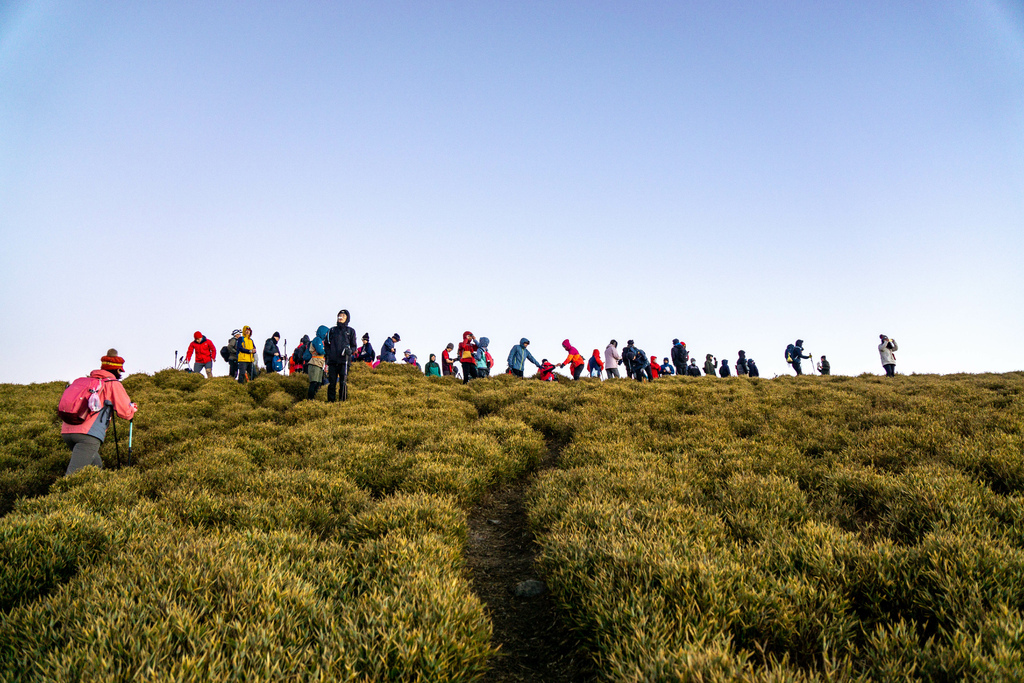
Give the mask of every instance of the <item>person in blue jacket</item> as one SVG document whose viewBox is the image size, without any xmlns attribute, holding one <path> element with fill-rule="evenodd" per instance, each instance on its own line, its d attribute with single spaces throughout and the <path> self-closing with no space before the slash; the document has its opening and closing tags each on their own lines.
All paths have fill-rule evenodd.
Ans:
<svg viewBox="0 0 1024 683">
<path fill-rule="evenodd" d="M 380 357 L 380 362 L 388 362 L 392 363 L 396 362 L 396 348 L 395 344 L 401 340 L 400 334 L 396 333 L 390 337 L 385 339 L 382 346 Z"/>
<path fill-rule="evenodd" d="M 520 340 L 519 344 L 512 347 L 509 353 L 507 361 L 508 366 L 512 374 L 518 377 L 524 377 L 524 371 L 525 361 L 528 360 L 539 368 L 542 365 L 532 355 L 527 348 L 531 341 L 525 337 Z"/>
<path fill-rule="evenodd" d="M 326 359 L 325 341 L 330 329 L 325 325 L 321 325 L 317 330 L 315 337 L 310 341 L 304 354 L 303 358 L 306 363 L 309 380 L 307 395 L 307 400 L 313 400 L 324 380 L 326 375 L 325 371 Z"/>
</svg>

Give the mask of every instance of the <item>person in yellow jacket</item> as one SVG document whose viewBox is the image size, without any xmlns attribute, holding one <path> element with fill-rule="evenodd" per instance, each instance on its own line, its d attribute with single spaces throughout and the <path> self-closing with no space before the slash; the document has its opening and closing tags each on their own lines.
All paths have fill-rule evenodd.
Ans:
<svg viewBox="0 0 1024 683">
<path fill-rule="evenodd" d="M 242 329 L 242 337 L 236 342 L 236 349 L 238 353 L 238 382 L 244 384 L 254 376 L 255 345 L 252 339 L 252 328 L 245 325 Z"/>
</svg>

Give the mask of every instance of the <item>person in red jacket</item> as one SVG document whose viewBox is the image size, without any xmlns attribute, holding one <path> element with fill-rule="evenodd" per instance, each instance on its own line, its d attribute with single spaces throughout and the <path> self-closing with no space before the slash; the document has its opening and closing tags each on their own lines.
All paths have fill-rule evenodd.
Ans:
<svg viewBox="0 0 1024 683">
<path fill-rule="evenodd" d="M 536 375 L 539 380 L 546 381 L 555 381 L 554 371 L 557 366 L 551 363 L 546 359 L 542 359 L 542 362 L 538 369 Z"/>
<path fill-rule="evenodd" d="M 569 340 L 565 339 L 562 343 L 563 348 L 568 354 L 565 360 L 558 367 L 563 367 L 568 364 L 570 367 L 572 374 L 574 380 L 578 380 L 585 365 L 585 361 L 576 348 L 572 346 Z"/>
<path fill-rule="evenodd" d="M 196 331 L 194 334 L 194 341 L 190 343 L 186 355 L 186 364 L 191 360 L 193 353 L 195 353 L 195 363 L 193 368 L 193 372 L 197 373 L 201 370 L 205 370 L 207 377 L 212 378 L 212 373 L 213 363 L 217 353 L 216 346 L 200 332 Z"/>
<path fill-rule="evenodd" d="M 442 376 L 448 376 L 453 374 L 454 361 L 452 359 L 450 354 L 455 348 L 452 343 L 448 343 L 442 354 Z"/>
<path fill-rule="evenodd" d="M 651 379 L 656 379 L 659 377 L 661 370 L 661 366 L 657 362 L 657 357 L 651 355 L 650 359 Z"/>
<path fill-rule="evenodd" d="M 63 441 L 73 451 L 66 472 L 68 476 L 88 465 L 93 465 L 103 469 L 103 461 L 99 454 L 100 447 L 104 441 L 108 425 L 114 413 L 126 420 L 132 419 L 137 410 L 119 381 L 123 370 L 124 359 L 118 356 L 116 349 L 111 349 L 101 359 L 101 368 L 90 372 L 89 378 L 101 380 L 101 388 L 98 393 L 103 406 L 99 411 L 92 413 L 80 424 L 74 425 L 62 422 L 61 432 Z"/>
<path fill-rule="evenodd" d="M 469 331 L 465 331 L 463 335 L 463 340 L 458 347 L 458 355 L 463 371 L 463 384 L 466 384 L 471 379 L 477 378 L 476 367 L 476 360 L 473 354 L 475 353 L 478 347 L 473 333 Z"/>
</svg>

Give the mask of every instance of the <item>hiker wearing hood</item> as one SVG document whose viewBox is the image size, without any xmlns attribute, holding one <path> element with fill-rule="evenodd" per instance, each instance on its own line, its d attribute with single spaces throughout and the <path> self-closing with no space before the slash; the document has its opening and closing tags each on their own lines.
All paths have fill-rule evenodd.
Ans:
<svg viewBox="0 0 1024 683">
<path fill-rule="evenodd" d="M 731 377 L 731 372 L 726 358 L 721 361 L 721 365 L 719 369 L 719 373 L 722 378 Z"/>
<path fill-rule="evenodd" d="M 567 358 L 558 366 L 563 367 L 566 365 L 570 365 L 572 376 L 574 380 L 578 380 L 585 365 L 585 361 L 576 348 L 571 345 L 569 338 L 562 341 L 562 347 L 567 353 Z"/>
<path fill-rule="evenodd" d="M 379 362 L 388 362 L 392 363 L 396 362 L 396 343 L 402 340 L 400 336 L 397 332 L 390 337 L 385 339 L 382 346 L 381 353 L 379 357 Z"/>
<path fill-rule="evenodd" d="M 687 366 L 688 356 L 688 352 L 685 343 L 676 338 L 671 341 L 673 345 L 670 352 L 672 362 L 675 366 L 678 374 L 685 374 L 685 370 Z"/>
<path fill-rule="evenodd" d="M 623 359 L 617 349 L 617 341 L 612 339 L 604 351 L 605 363 L 605 371 L 609 379 L 619 377 L 618 364 Z"/>
<path fill-rule="evenodd" d="M 238 382 L 243 384 L 255 377 L 255 345 L 251 338 L 252 334 L 252 328 L 246 325 L 242 329 L 242 337 L 237 340 L 236 344 L 236 348 L 238 355 Z"/>
<path fill-rule="evenodd" d="M 310 342 L 308 335 L 303 335 L 299 343 L 293 352 L 289 357 L 289 374 L 293 375 L 306 372 L 306 364 L 304 360 L 304 356 Z"/>
<path fill-rule="evenodd" d="M 273 335 L 265 341 L 265 345 L 263 351 L 263 360 L 265 369 L 269 372 L 277 372 L 278 362 L 283 366 L 281 359 L 281 352 L 278 343 L 280 339 L 280 333 L 275 331 Z"/>
<path fill-rule="evenodd" d="M 430 354 L 428 363 L 424 367 L 424 374 L 429 377 L 441 377 L 441 370 L 439 365 L 436 361 L 436 354 Z"/>
<path fill-rule="evenodd" d="M 336 398 L 336 384 L 340 381 L 340 401 L 347 401 L 347 378 L 351 357 L 357 346 L 355 330 L 349 325 L 350 315 L 348 309 L 341 309 L 337 317 L 337 323 L 328 333 L 325 345 L 328 380 L 328 402 L 334 402 Z"/>
<path fill-rule="evenodd" d="M 528 360 L 539 368 L 541 365 L 532 355 L 527 348 L 530 343 L 530 339 L 523 337 L 518 344 L 512 347 L 508 355 L 507 362 L 509 369 L 514 376 L 520 377 L 524 377 L 524 371 L 525 361 Z"/>
<path fill-rule="evenodd" d="M 137 410 L 119 381 L 123 370 L 124 359 L 118 356 L 116 349 L 111 349 L 101 359 L 101 367 L 89 373 L 89 379 L 99 381 L 100 388 L 95 395 L 99 402 L 100 410 L 88 412 L 81 424 L 71 424 L 62 420 L 61 431 L 62 439 L 72 452 L 71 458 L 66 471 L 67 476 L 86 466 L 93 465 L 103 469 L 103 463 L 99 453 L 100 446 L 104 442 L 107 429 L 114 414 L 126 420 L 131 420 Z M 85 391 L 91 391 L 91 387 L 86 387 Z M 75 386 L 74 382 L 69 388 Z"/>
<path fill-rule="evenodd" d="M 489 376 L 490 369 L 493 364 L 493 359 L 488 351 L 489 341 L 488 337 L 481 337 L 478 342 L 477 349 L 474 353 L 475 367 L 477 378 L 484 378 Z"/>
<path fill-rule="evenodd" d="M 759 377 L 759 372 L 755 362 L 752 358 L 747 358 L 747 365 L 748 375 L 751 377 Z"/>
<path fill-rule="evenodd" d="M 789 345 L 786 350 L 786 359 L 792 366 L 797 376 L 802 375 L 801 360 L 811 358 L 811 356 L 803 353 L 803 339 L 798 339 L 795 344 Z"/>
<path fill-rule="evenodd" d="M 686 376 L 696 377 L 700 377 L 701 373 L 700 369 L 696 364 L 696 359 L 691 357 L 690 361 L 690 365 L 686 367 L 685 372 Z"/>
<path fill-rule="evenodd" d="M 370 338 L 367 332 L 362 335 L 362 344 L 358 349 L 355 355 L 355 361 L 364 362 L 371 366 L 377 357 L 374 349 L 370 342 Z"/>
<path fill-rule="evenodd" d="M 705 375 L 714 377 L 717 374 L 718 360 L 710 353 L 706 355 L 704 370 Z"/>
<path fill-rule="evenodd" d="M 195 363 L 193 369 L 193 373 L 198 373 L 204 369 L 208 378 L 212 378 L 212 373 L 213 363 L 217 353 L 215 345 L 197 330 L 194 334 L 194 340 L 189 345 L 186 355 L 186 364 L 190 361 L 191 357 L 195 352 Z"/>
<path fill-rule="evenodd" d="M 592 355 L 588 360 L 587 367 L 589 375 L 592 377 L 600 378 L 601 374 L 604 369 L 604 365 L 601 359 L 601 354 L 598 349 L 594 349 Z"/>
<path fill-rule="evenodd" d="M 895 340 L 888 338 L 885 334 L 879 335 L 880 341 L 878 348 L 881 361 L 887 377 L 895 377 L 895 351 L 899 350 Z"/>
<path fill-rule="evenodd" d="M 651 380 L 659 378 L 661 371 L 661 366 L 657 362 L 657 356 L 651 356 L 649 362 L 650 364 Z"/>
<path fill-rule="evenodd" d="M 441 364 L 442 372 L 442 376 L 448 376 L 453 374 L 454 361 L 451 357 L 451 352 L 455 349 L 454 344 L 448 343 L 442 354 L 442 360 Z"/>
<path fill-rule="evenodd" d="M 470 379 L 476 378 L 476 360 L 474 354 L 478 348 L 473 333 L 469 331 L 465 331 L 463 335 L 463 340 L 458 347 L 458 355 L 463 372 L 463 384 L 467 384 Z"/>
<path fill-rule="evenodd" d="M 738 353 L 738 358 L 734 366 L 736 371 L 737 376 L 744 376 L 748 374 L 747 361 L 745 351 L 741 350 Z"/>
<path fill-rule="evenodd" d="M 325 342 L 330 329 L 326 326 L 320 325 L 317 330 L 316 336 L 310 341 L 303 356 L 309 378 L 309 385 L 307 393 L 307 399 L 314 399 L 320 387 L 324 383 L 326 359 Z"/>
<path fill-rule="evenodd" d="M 661 367 L 660 374 L 667 376 L 677 374 L 677 372 L 673 365 L 669 362 L 669 358 L 665 357 L 663 362 L 660 367 Z"/>
</svg>

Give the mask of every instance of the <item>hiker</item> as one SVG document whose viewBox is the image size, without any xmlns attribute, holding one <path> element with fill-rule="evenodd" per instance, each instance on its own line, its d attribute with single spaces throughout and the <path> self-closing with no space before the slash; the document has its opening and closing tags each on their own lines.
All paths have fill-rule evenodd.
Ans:
<svg viewBox="0 0 1024 683">
<path fill-rule="evenodd" d="M 508 355 L 507 364 L 512 375 L 520 378 L 524 376 L 524 371 L 525 361 L 528 360 L 539 368 L 541 365 L 532 355 L 527 348 L 530 343 L 528 338 L 523 337 L 518 344 L 512 347 Z"/>
<path fill-rule="evenodd" d="M 716 376 L 716 372 L 718 365 L 718 361 L 712 354 L 708 353 L 705 360 L 704 369 L 705 376 Z"/>
<path fill-rule="evenodd" d="M 280 333 L 275 331 L 271 337 L 266 340 L 262 355 L 265 369 L 269 372 L 278 372 L 283 370 L 283 366 L 282 355 L 278 343 L 280 339 Z"/>
<path fill-rule="evenodd" d="M 194 334 L 194 340 L 189 344 L 186 355 L 186 364 L 190 361 L 194 351 L 195 355 L 195 362 L 193 368 L 193 373 L 198 373 L 204 369 L 208 378 L 212 378 L 212 374 L 213 363 L 217 353 L 215 345 L 197 330 Z"/>
<path fill-rule="evenodd" d="M 309 378 L 309 384 L 307 392 L 307 400 L 313 400 L 322 384 L 324 384 L 326 359 L 325 342 L 330 329 L 325 325 L 320 325 L 317 330 L 316 335 L 309 343 L 303 356 Z"/>
<path fill-rule="evenodd" d="M 748 358 L 746 364 L 749 377 L 759 377 L 759 372 L 755 362 L 752 358 Z"/>
<path fill-rule="evenodd" d="M 731 372 L 728 363 L 728 359 L 722 359 L 719 371 L 720 377 L 726 378 L 731 376 Z"/>
<path fill-rule="evenodd" d="M 380 362 L 387 362 L 392 363 L 396 362 L 396 348 L 395 344 L 401 340 L 400 335 L 396 332 L 390 337 L 384 340 L 379 359 Z"/>
<path fill-rule="evenodd" d="M 678 373 L 675 368 L 670 362 L 669 357 L 665 357 L 660 367 L 660 375 L 670 376 Z"/>
<path fill-rule="evenodd" d="M 306 373 L 307 368 L 305 359 L 305 354 L 309 344 L 310 340 L 308 335 L 303 335 L 298 345 L 289 358 L 289 374 L 294 375 L 300 373 Z"/>
<path fill-rule="evenodd" d="M 376 357 L 376 354 L 374 349 L 370 342 L 370 338 L 368 333 L 364 333 L 361 338 L 362 344 L 358 349 L 355 355 L 355 360 L 357 361 L 364 362 L 372 366 Z"/>
<path fill-rule="evenodd" d="M 489 377 L 490 369 L 493 364 L 493 358 L 488 350 L 489 340 L 487 337 L 482 337 L 478 340 L 477 349 L 473 354 L 475 361 L 475 369 L 477 378 L 484 378 Z"/>
<path fill-rule="evenodd" d="M 744 376 L 748 374 L 746 354 L 744 350 L 740 350 L 738 353 L 738 358 L 735 364 L 735 368 L 737 376 Z"/>
<path fill-rule="evenodd" d="M 252 339 L 252 328 L 246 325 L 242 329 L 242 336 L 236 341 L 237 359 L 238 367 L 237 378 L 238 382 L 244 384 L 255 377 L 255 362 L 256 358 L 255 353 L 255 345 Z"/>
<path fill-rule="evenodd" d="M 634 344 L 634 340 L 630 339 L 623 350 L 621 355 L 627 378 L 633 379 L 636 365 L 637 349 Z"/>
<path fill-rule="evenodd" d="M 334 402 L 337 396 L 336 385 L 340 380 L 340 401 L 347 401 L 347 378 L 351 357 L 356 348 L 356 334 L 354 329 L 349 326 L 350 316 L 348 309 L 343 309 L 338 312 L 336 325 L 329 330 L 324 346 L 328 377 L 328 389 L 327 402 Z"/>
<path fill-rule="evenodd" d="M 81 406 L 84 410 L 78 412 L 77 417 L 61 412 L 62 423 L 61 430 L 62 438 L 72 453 L 65 475 L 70 475 L 88 465 L 93 465 L 103 469 L 103 461 L 99 454 L 100 445 L 104 442 L 107 429 L 114 413 L 125 420 L 131 420 L 138 409 L 136 404 L 132 403 L 120 381 L 123 370 L 124 359 L 119 356 L 116 349 L 109 349 L 101 359 L 100 368 L 91 372 L 87 378 L 81 378 L 72 383 L 61 397 L 58 409 Z M 65 420 L 83 419 L 79 424 L 72 424 Z M 93 380 L 99 380 L 99 390 Z"/>
<path fill-rule="evenodd" d="M 238 341 L 241 337 L 242 333 L 240 329 L 234 329 L 231 336 L 225 348 L 227 352 L 226 356 L 222 348 L 222 357 L 229 363 L 229 376 L 236 380 L 238 376 L 238 352 L 236 347 Z"/>
<path fill-rule="evenodd" d="M 555 376 L 554 371 L 556 366 L 548 361 L 548 359 L 542 359 L 541 364 L 538 369 L 537 378 L 543 381 L 555 381 Z"/>
<path fill-rule="evenodd" d="M 415 366 L 419 370 L 423 371 L 418 362 L 418 357 L 412 353 L 410 349 L 406 349 L 403 353 L 403 362 Z"/>
<path fill-rule="evenodd" d="M 619 363 L 623 359 L 617 349 L 618 342 L 613 338 L 604 351 L 605 363 L 605 371 L 608 379 L 615 378 L 619 378 L 619 373 L 618 371 Z"/>
<path fill-rule="evenodd" d="M 432 376 L 440 377 L 442 376 L 440 367 L 436 361 L 436 354 L 430 354 L 428 363 L 424 366 L 424 374 L 429 377 Z"/>
<path fill-rule="evenodd" d="M 645 352 L 641 349 L 635 346 L 634 340 L 630 339 L 622 353 L 623 360 L 626 368 L 627 376 L 641 382 L 646 378 L 649 382 L 652 377 L 650 362 Z"/>
<path fill-rule="evenodd" d="M 600 379 L 602 372 L 604 369 L 604 364 L 601 359 L 601 354 L 598 349 L 594 349 L 592 355 L 588 360 L 587 367 L 590 377 L 595 377 Z"/>
<path fill-rule="evenodd" d="M 802 375 L 801 363 L 801 359 L 808 359 L 812 356 L 803 354 L 803 339 L 798 339 L 795 344 L 788 345 L 785 352 L 787 362 L 791 364 L 797 376 Z"/>
<path fill-rule="evenodd" d="M 685 343 L 677 339 L 673 339 L 670 353 L 672 362 L 677 369 L 677 374 L 684 374 L 687 365 L 688 353 Z"/>
<path fill-rule="evenodd" d="M 448 343 L 442 354 L 442 361 L 441 365 L 442 369 L 442 376 L 448 376 L 453 374 L 454 366 L 454 361 L 451 357 L 451 353 L 454 349 L 454 343 Z"/>
<path fill-rule="evenodd" d="M 570 370 L 574 380 L 578 380 L 585 365 L 585 361 L 576 348 L 572 346 L 569 340 L 565 339 L 562 343 L 562 347 L 567 353 L 567 358 L 558 366 L 563 367 L 570 364 Z"/>
<path fill-rule="evenodd" d="M 686 367 L 686 375 L 693 377 L 700 377 L 701 373 L 700 369 L 696 364 L 696 359 L 691 357 L 690 361 L 690 365 Z"/>
<path fill-rule="evenodd" d="M 818 372 L 822 375 L 830 375 L 830 364 L 824 355 L 822 355 L 818 364 L 817 367 Z"/>
<path fill-rule="evenodd" d="M 885 335 L 881 333 L 878 349 L 880 354 L 880 358 L 887 377 L 895 377 L 895 351 L 899 350 L 895 340 L 889 338 Z"/>
<path fill-rule="evenodd" d="M 463 334 L 463 340 L 458 347 L 458 355 L 463 374 L 463 384 L 467 384 L 470 379 L 476 379 L 476 361 L 474 354 L 477 348 L 475 337 L 472 332 L 467 330 Z"/>
<path fill-rule="evenodd" d="M 650 365 L 651 379 L 658 379 L 661 374 L 661 366 L 657 362 L 657 357 L 653 355 L 650 359 Z"/>
</svg>

